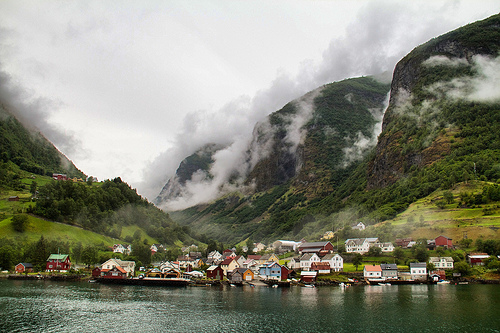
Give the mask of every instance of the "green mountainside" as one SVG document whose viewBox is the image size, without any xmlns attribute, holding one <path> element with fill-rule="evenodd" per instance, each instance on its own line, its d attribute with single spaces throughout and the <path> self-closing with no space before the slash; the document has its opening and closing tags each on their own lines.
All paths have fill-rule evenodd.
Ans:
<svg viewBox="0 0 500 333">
<path fill-rule="evenodd" d="M 3 104 L 0 104 L 0 157 L 3 162 L 11 161 L 17 165 L 21 169 L 35 174 L 51 176 L 54 173 L 63 173 L 68 175 L 69 177 L 86 178 L 84 174 L 79 170 L 42 135 L 38 132 L 29 131 L 13 116 L 11 115 Z"/>
<path fill-rule="evenodd" d="M 303 98 L 285 105 L 282 109 L 269 116 L 269 123 L 255 129 L 257 143 L 261 146 L 271 147 L 270 153 L 259 161 L 248 175 L 247 183 L 255 183 L 256 192 L 248 196 L 237 193 L 230 194 L 208 205 L 201 205 L 179 212 L 171 212 L 174 219 L 208 237 L 227 242 L 241 241 L 249 237 L 257 240 L 266 239 L 273 239 L 280 236 L 297 237 L 307 236 L 308 232 L 303 229 L 306 224 L 314 220 L 311 209 L 321 204 L 321 199 L 327 198 L 335 191 L 346 186 L 347 177 L 361 165 L 364 156 L 369 153 L 369 147 L 359 147 L 356 151 L 352 150 L 353 144 L 362 140 L 376 142 L 374 127 L 380 121 L 389 88 L 388 84 L 381 83 L 369 77 L 363 77 L 330 84 L 310 93 Z M 314 106 L 314 110 L 303 126 L 306 134 L 295 151 L 290 149 L 292 144 L 286 140 L 288 132 L 294 116 L 300 112 L 300 103 L 305 101 Z M 267 130 L 264 135 L 262 127 Z"/>
<path fill-rule="evenodd" d="M 249 174 L 247 182 L 255 184 L 255 192 L 250 194 L 237 192 L 225 195 L 217 200 L 172 213 L 172 218 L 198 232 L 200 237 L 233 243 L 282 239 L 318 239 L 326 231 L 334 229 L 340 237 L 349 237 L 347 226 L 361 220 L 373 228 L 371 232 L 391 241 L 398 234 L 391 226 L 390 220 L 404 213 L 413 204 L 437 191 L 452 191 L 462 199 L 455 203 L 458 210 L 489 205 L 483 213 L 496 218 L 498 197 L 486 195 L 500 179 L 500 96 L 495 86 L 500 44 L 500 15 L 468 25 L 432 40 L 416 48 L 397 64 L 393 77 L 389 105 L 383 119 L 382 132 L 374 145 L 369 145 L 377 119 L 372 110 L 382 108 L 389 87 L 370 78 L 357 78 L 331 84 L 321 88 L 321 93 L 313 98 L 314 110 L 310 119 L 301 127 L 307 134 L 295 151 L 291 151 L 286 138 L 298 104 L 293 102 L 269 116 L 270 130 L 256 130 L 256 140 L 271 142 L 272 152 L 256 164 Z M 457 192 L 461 185 L 473 182 L 486 187 L 472 192 Z"/>
</svg>

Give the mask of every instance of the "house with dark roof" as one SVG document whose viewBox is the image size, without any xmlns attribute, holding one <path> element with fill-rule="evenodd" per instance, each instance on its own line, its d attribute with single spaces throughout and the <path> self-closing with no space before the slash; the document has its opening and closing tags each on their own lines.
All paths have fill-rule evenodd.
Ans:
<svg viewBox="0 0 500 333">
<path fill-rule="evenodd" d="M 426 280 L 427 278 L 427 264 L 424 262 L 419 262 L 417 263 L 410 263 L 410 274 L 412 279 L 415 280 Z"/>
<path fill-rule="evenodd" d="M 30 263 L 20 263 L 15 266 L 15 272 L 18 273 L 26 273 L 33 272 L 34 269 L 32 264 Z"/>
<path fill-rule="evenodd" d="M 241 283 L 244 281 L 250 281 L 254 279 L 254 275 L 253 271 L 247 268 L 238 268 L 234 270 L 229 272 L 228 273 L 228 280 L 232 283 Z"/>
<path fill-rule="evenodd" d="M 300 254 L 311 253 L 315 253 L 320 256 L 321 256 L 325 255 L 329 253 L 333 253 L 334 249 L 334 248 L 330 241 L 322 241 L 324 242 L 319 242 L 303 243 L 299 245 L 298 250 Z"/>
<path fill-rule="evenodd" d="M 393 263 L 394 264 L 382 264 L 380 265 L 382 270 L 382 277 L 388 279 L 398 279 L 398 272 L 397 265 Z"/>
</svg>

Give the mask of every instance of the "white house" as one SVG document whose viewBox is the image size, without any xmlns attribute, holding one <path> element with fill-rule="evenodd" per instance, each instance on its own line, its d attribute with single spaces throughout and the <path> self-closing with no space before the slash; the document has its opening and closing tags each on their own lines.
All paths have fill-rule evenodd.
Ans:
<svg viewBox="0 0 500 333">
<path fill-rule="evenodd" d="M 329 263 L 331 272 L 332 271 L 339 272 L 339 271 L 343 271 L 343 259 L 338 253 L 336 254 L 328 254 L 324 256 L 321 258 L 321 262 L 325 262 Z"/>
<path fill-rule="evenodd" d="M 301 268 L 300 263 L 300 257 L 294 257 L 289 261 L 288 261 L 287 265 L 289 269 L 297 269 Z"/>
<path fill-rule="evenodd" d="M 392 243 L 390 242 L 383 243 L 377 242 L 372 245 L 373 247 L 377 247 L 381 248 L 381 251 L 385 253 L 388 252 L 392 252 L 394 251 L 394 247 Z"/>
<path fill-rule="evenodd" d="M 363 275 L 365 279 L 378 279 L 382 277 L 382 270 L 380 265 L 365 265 L 363 271 Z"/>
<path fill-rule="evenodd" d="M 369 251 L 370 247 L 376 243 L 378 243 L 378 238 L 357 238 L 353 239 L 346 239 L 345 244 L 346 252 L 351 253 L 358 253 L 363 254 Z"/>
<path fill-rule="evenodd" d="M 366 225 L 362 222 L 359 222 L 351 227 L 353 228 L 351 229 L 356 230 L 364 230 L 366 229 Z"/>
<path fill-rule="evenodd" d="M 260 243 L 255 243 L 254 245 L 253 252 L 256 253 L 260 252 L 261 251 L 265 250 L 266 246 L 264 244 Z"/>
<path fill-rule="evenodd" d="M 436 269 L 453 269 L 454 260 L 450 257 L 430 257 L 429 260 L 429 262 L 433 264 Z"/>
<path fill-rule="evenodd" d="M 113 246 L 113 252 L 115 253 L 130 254 L 132 250 L 131 245 L 115 244 Z"/>
<path fill-rule="evenodd" d="M 410 263 L 410 274 L 412 279 L 415 280 L 423 280 L 427 279 L 427 272 L 426 263 L 424 262 L 421 262 L 417 263 Z"/>
<path fill-rule="evenodd" d="M 133 276 L 135 272 L 135 261 L 125 261 L 115 258 L 113 258 L 108 260 L 101 265 L 101 271 L 107 271 L 116 267 L 121 267 L 127 274 L 127 276 Z"/>
<path fill-rule="evenodd" d="M 217 251 L 217 250 L 213 250 L 215 251 L 210 252 L 207 257 L 207 259 L 211 259 L 217 261 L 221 260 L 222 254 Z"/>
<path fill-rule="evenodd" d="M 312 263 L 315 262 L 319 262 L 322 260 L 314 253 L 305 253 L 300 259 L 300 266 L 301 270 L 305 271 L 309 271 Z"/>
<path fill-rule="evenodd" d="M 274 249 L 275 252 L 280 253 L 284 253 L 288 252 L 295 251 L 301 243 L 299 242 L 283 240 L 277 240 L 279 241 L 275 241 L 272 245 Z"/>
</svg>

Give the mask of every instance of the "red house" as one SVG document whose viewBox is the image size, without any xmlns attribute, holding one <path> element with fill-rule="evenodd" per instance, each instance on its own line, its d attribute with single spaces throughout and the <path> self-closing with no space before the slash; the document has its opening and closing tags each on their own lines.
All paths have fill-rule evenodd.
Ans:
<svg viewBox="0 0 500 333">
<path fill-rule="evenodd" d="M 92 277 L 95 278 L 100 277 L 101 275 L 101 268 L 99 267 L 97 267 L 93 269 L 92 272 Z"/>
<path fill-rule="evenodd" d="M 223 280 L 224 276 L 224 272 L 222 268 L 219 266 L 212 266 L 207 269 L 207 278 L 212 279 L 219 280 Z"/>
<path fill-rule="evenodd" d="M 483 260 L 484 260 L 490 257 L 487 253 L 472 253 L 468 255 L 467 256 L 470 266 L 480 265 L 484 265 Z"/>
<path fill-rule="evenodd" d="M 55 271 L 67 271 L 71 268 L 71 264 L 70 260 L 69 255 L 65 254 L 51 254 L 47 260 L 46 267 L 46 271 L 50 272 Z"/>
<path fill-rule="evenodd" d="M 452 239 L 444 236 L 440 236 L 435 239 L 435 245 L 436 247 L 441 246 L 447 248 L 453 248 Z"/>
<path fill-rule="evenodd" d="M 68 180 L 68 178 L 66 174 L 61 174 L 53 173 L 53 175 L 52 176 L 54 180 Z"/>
<path fill-rule="evenodd" d="M 30 263 L 20 263 L 15 266 L 15 272 L 18 273 L 24 273 L 33 272 L 33 265 Z"/>
<path fill-rule="evenodd" d="M 299 253 L 303 254 L 306 253 L 315 253 L 319 255 L 320 257 L 327 254 L 332 253 L 334 252 L 334 248 L 332 244 L 328 241 L 324 241 L 326 242 L 320 242 L 304 243 L 300 245 L 298 249 Z"/>
</svg>

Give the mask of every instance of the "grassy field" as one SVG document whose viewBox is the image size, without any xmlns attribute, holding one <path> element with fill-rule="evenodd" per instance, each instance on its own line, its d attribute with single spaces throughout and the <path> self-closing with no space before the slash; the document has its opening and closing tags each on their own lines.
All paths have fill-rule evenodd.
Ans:
<svg viewBox="0 0 500 333">
<path fill-rule="evenodd" d="M 142 239 L 140 240 L 147 239 L 148 243 L 151 244 L 157 243 L 159 242 L 155 239 L 147 235 L 142 229 L 135 225 L 131 225 L 133 226 L 126 226 L 122 228 L 121 234 L 121 238 L 123 239 L 128 236 L 133 237 L 136 232 L 139 231 L 141 235 L 140 237 Z"/>
<path fill-rule="evenodd" d="M 406 210 L 395 217 L 394 219 L 383 222 L 377 225 L 391 224 L 395 228 L 397 233 L 414 239 L 425 238 L 432 239 L 442 234 L 457 241 L 461 239 L 465 236 L 472 239 L 482 238 L 487 239 L 500 239 L 500 202 L 494 202 L 470 208 L 466 208 L 458 207 L 460 200 L 459 196 L 461 192 L 476 193 L 480 192 L 486 183 L 478 181 L 458 185 L 451 190 L 454 197 L 454 202 L 445 206 L 444 208 L 438 208 L 436 202 L 443 199 L 443 190 L 436 191 L 427 197 L 419 200 L 409 206 Z"/>
<path fill-rule="evenodd" d="M 97 245 L 102 243 L 106 245 L 112 245 L 117 242 L 117 240 L 101 235 L 95 233 L 81 228 L 59 223 L 47 221 L 33 216 L 29 216 L 29 220 L 25 233 L 19 233 L 14 231 L 11 225 L 11 217 L 0 221 L 0 235 L 4 238 L 10 238 L 21 239 L 30 242 L 37 241 L 42 234 L 46 239 L 50 239 L 73 243 L 81 242 L 83 245 L 92 244 Z"/>
</svg>

